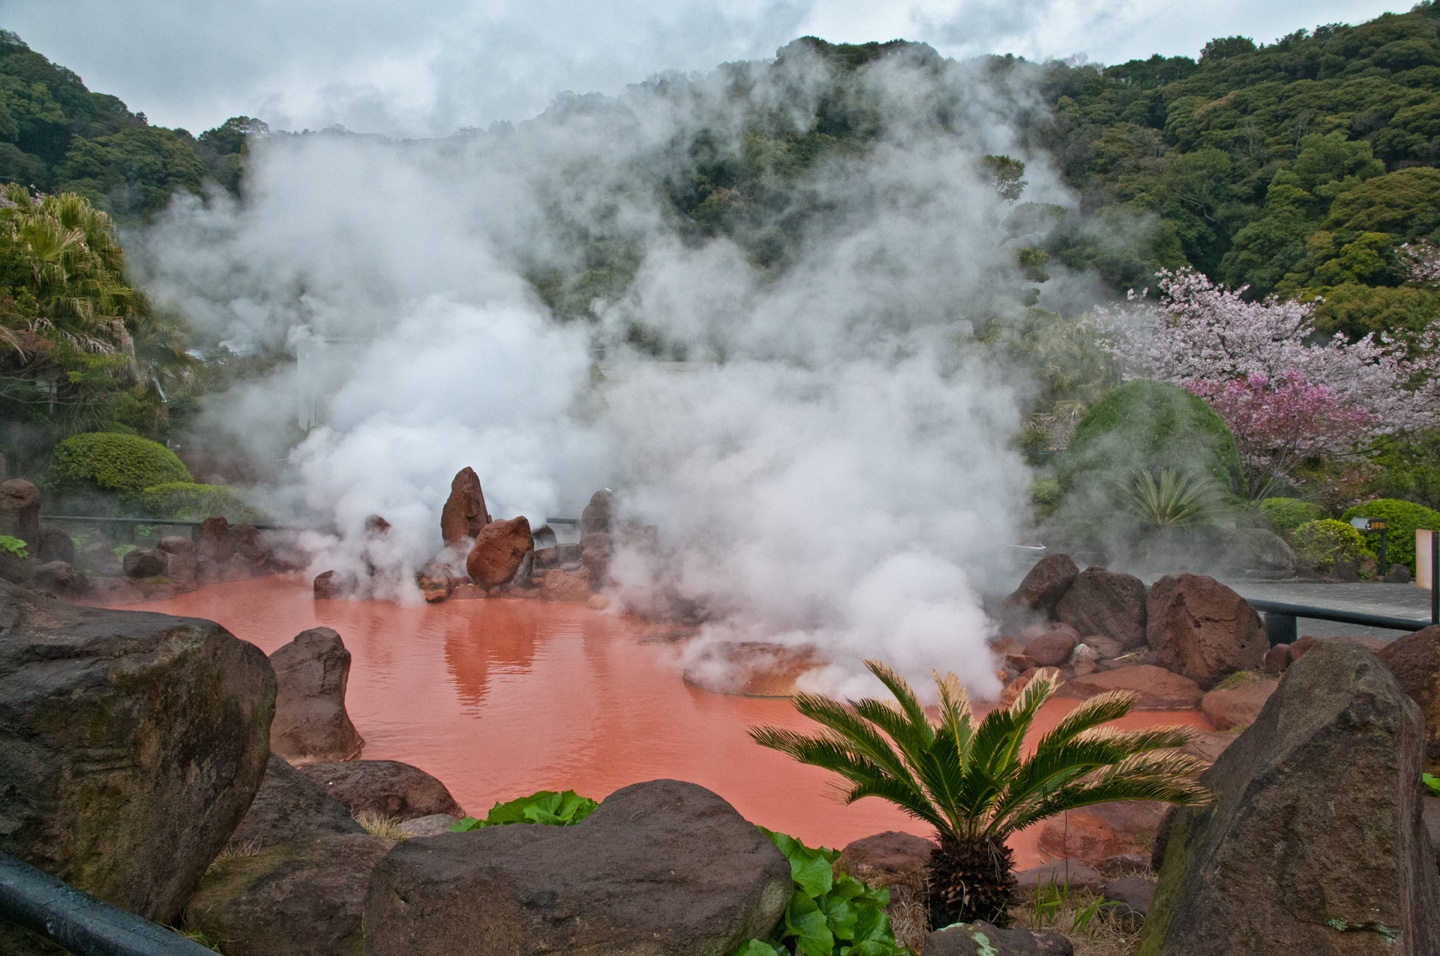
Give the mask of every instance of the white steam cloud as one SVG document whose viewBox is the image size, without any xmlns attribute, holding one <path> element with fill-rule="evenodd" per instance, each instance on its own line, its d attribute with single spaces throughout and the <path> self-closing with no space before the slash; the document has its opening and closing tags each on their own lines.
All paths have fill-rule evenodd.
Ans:
<svg viewBox="0 0 1440 956">
<path fill-rule="evenodd" d="M 387 560 L 398 595 L 415 595 L 408 576 L 440 547 L 438 514 L 457 470 L 474 466 L 496 517 L 577 515 L 595 488 L 614 487 L 623 518 L 657 526 L 658 549 L 621 551 L 612 568 L 619 590 L 666 587 L 709 608 L 711 636 L 817 646 L 831 666 L 812 678 L 814 686 L 856 691 L 861 658 L 880 656 L 922 685 L 933 668 L 956 671 L 975 692 L 997 692 L 979 592 L 995 580 L 1016 530 L 1029 475 L 1008 441 L 1020 424 L 1017 398 L 1025 379 L 967 340 L 974 320 L 1007 307 L 1015 248 L 1000 244 L 1005 208 L 978 170 L 981 155 L 1019 151 L 1007 119 L 1020 92 L 981 83 L 968 67 L 893 59 L 870 65 L 865 75 L 887 118 L 887 131 L 866 157 L 836 160 L 806 172 L 800 191 L 817 214 L 790 264 L 776 274 L 757 267 L 729 240 L 680 239 L 660 187 L 690 161 L 680 148 L 704 128 L 722 153 L 741 154 L 741 116 L 727 85 L 740 75 L 758 100 L 786 109 L 797 127 L 808 125 L 825 79 L 824 65 L 794 48 L 778 64 L 635 87 L 621 99 L 570 98 L 518 128 L 417 144 L 340 136 L 272 137 L 255 148 L 244 203 L 179 201 L 147 237 L 141 259 L 152 294 L 182 310 L 203 333 L 241 347 L 286 346 L 302 360 L 212 403 L 208 426 L 275 468 L 265 505 L 336 530 L 309 538 L 318 570 L 364 564 L 364 517 L 382 513 L 394 526 Z M 595 302 L 599 323 L 556 321 L 524 276 L 537 264 L 576 268 L 577 237 L 622 237 L 640 259 L 636 278 L 622 298 Z M 657 333 L 680 367 L 630 352 L 623 342 L 637 324 Z M 1066 195 L 1043 165 L 1031 163 L 1027 199 L 1063 203 Z M 941 94 L 955 112 L 949 134 L 932 121 Z M 305 435 L 295 423 L 313 410 L 322 422 Z"/>
</svg>

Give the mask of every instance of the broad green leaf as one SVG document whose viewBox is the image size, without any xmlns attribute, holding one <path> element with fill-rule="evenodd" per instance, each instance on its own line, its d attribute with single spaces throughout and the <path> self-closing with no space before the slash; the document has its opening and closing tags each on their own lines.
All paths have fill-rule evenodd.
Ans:
<svg viewBox="0 0 1440 956">
<path fill-rule="evenodd" d="M 786 909 L 785 920 L 787 935 L 796 937 L 797 948 L 807 956 L 833 956 L 834 937 L 827 925 L 827 919 L 814 900 L 802 893 L 797 892 L 792 897 Z"/>
<path fill-rule="evenodd" d="M 857 921 L 857 911 L 850 899 L 830 894 L 817 900 L 820 910 L 825 914 L 828 928 L 835 938 L 841 940 L 853 939 Z"/>
<path fill-rule="evenodd" d="M 776 946 L 766 941 L 751 938 L 744 943 L 735 951 L 733 956 L 792 956 L 789 952 L 781 947 Z"/>
</svg>

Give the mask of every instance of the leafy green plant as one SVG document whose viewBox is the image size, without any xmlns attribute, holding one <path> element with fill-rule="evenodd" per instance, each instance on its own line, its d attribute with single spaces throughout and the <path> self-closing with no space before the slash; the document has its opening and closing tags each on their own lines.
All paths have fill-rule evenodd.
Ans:
<svg viewBox="0 0 1440 956">
<path fill-rule="evenodd" d="M 1100 726 L 1127 714 L 1134 704 L 1135 694 L 1115 692 L 1098 695 L 1083 702 L 1038 741 L 1030 757 L 1022 757 L 1026 735 L 1040 709 L 1056 690 L 1054 678 L 1037 675 L 1011 705 L 975 720 L 968 697 L 953 673 L 935 678 L 939 694 L 938 718 L 931 720 L 905 680 L 877 659 L 865 664 L 895 698 L 895 703 L 870 698 L 840 702 L 809 693 L 795 697 L 796 710 L 826 728 L 815 737 L 776 727 L 751 728 L 752 738 L 797 760 L 839 773 L 853 785 L 840 788 L 847 803 L 877 795 L 936 828 L 940 845 L 930 864 L 929 908 L 932 928 L 979 918 L 1004 923 L 1015 888 L 1012 851 L 1004 844 L 1009 834 L 1063 811 L 1112 800 L 1151 800 L 1196 805 L 1209 797 L 1193 780 L 1202 764 L 1175 750 L 1193 737 L 1191 728 L 1112 729 Z"/>
<path fill-rule="evenodd" d="M 138 498 L 144 489 L 168 482 L 189 482 L 193 480 L 182 462 L 168 449 L 158 443 L 138 436 L 109 432 L 74 435 L 57 446 L 44 482 L 47 492 L 57 495 L 77 493 L 114 493 L 126 498 Z"/>
<path fill-rule="evenodd" d="M 1422 774 L 1422 781 L 1429 791 L 1430 795 L 1440 797 L 1440 778 L 1427 772 Z"/>
<path fill-rule="evenodd" d="M 742 944 L 733 956 L 899 956 L 907 951 L 896 944 L 885 908 L 889 901 L 889 889 L 872 887 L 848 875 L 834 872 L 839 851 L 808 847 L 793 837 L 759 827 L 789 860 L 795 889 L 782 918 L 767 940 L 751 939 Z"/>
<path fill-rule="evenodd" d="M 1054 927 L 1068 936 L 1083 936 L 1087 934 L 1091 925 L 1104 906 L 1111 905 L 1102 895 L 1097 895 L 1087 903 L 1079 903 L 1079 887 L 1072 885 L 1067 872 L 1063 881 L 1057 881 L 1053 874 L 1047 882 L 1038 886 L 1033 906 L 1032 928 L 1046 929 L 1057 914 L 1069 910 L 1074 910 L 1069 927 Z"/>
<path fill-rule="evenodd" d="M 1260 503 L 1260 509 L 1274 531 L 1288 540 L 1296 528 L 1303 524 L 1324 518 L 1325 512 L 1318 504 L 1293 498 L 1273 497 L 1264 499 Z"/>
<path fill-rule="evenodd" d="M 127 554 L 131 552 L 139 549 L 139 546 L 134 544 L 119 544 L 110 549 L 115 558 L 122 561 Z"/>
<path fill-rule="evenodd" d="M 144 488 L 141 497 L 141 504 L 145 514 L 157 517 L 201 521 L 214 516 L 224 516 L 232 522 L 253 523 L 263 521 L 265 516 L 247 503 L 241 495 L 228 486 L 175 481 Z"/>
<path fill-rule="evenodd" d="M 1347 522 L 1330 519 L 1322 519 L 1301 525 L 1293 533 L 1291 541 L 1297 560 L 1302 564 L 1322 570 L 1330 570 L 1339 559 L 1357 562 L 1372 556 L 1361 533 Z"/>
<path fill-rule="evenodd" d="M 598 807 L 597 801 L 578 795 L 572 790 L 560 792 L 542 790 L 507 802 L 497 802 L 484 819 L 466 817 L 452 826 L 450 832 L 466 832 L 490 826 L 531 823 L 565 826 L 579 823 Z"/>
<path fill-rule="evenodd" d="M 25 559 L 28 557 L 27 541 L 8 535 L 0 535 L 0 549 L 8 552 L 18 558 Z"/>
<path fill-rule="evenodd" d="M 1188 527 L 1204 521 L 1213 509 L 1214 497 L 1213 482 L 1202 476 L 1191 475 L 1172 468 L 1161 469 L 1158 484 L 1153 473 L 1142 468 L 1136 472 L 1124 499 L 1127 511 L 1145 525 L 1153 528 Z"/>
<path fill-rule="evenodd" d="M 1387 562 L 1405 564 L 1414 573 L 1416 569 L 1416 529 L 1440 529 L 1440 512 L 1412 502 L 1393 499 L 1377 499 L 1351 507 L 1342 514 L 1342 521 L 1347 522 L 1356 517 L 1383 519 L 1387 524 Z M 1378 549 L 1378 534 L 1372 533 L 1367 537 L 1361 539 Z"/>
</svg>

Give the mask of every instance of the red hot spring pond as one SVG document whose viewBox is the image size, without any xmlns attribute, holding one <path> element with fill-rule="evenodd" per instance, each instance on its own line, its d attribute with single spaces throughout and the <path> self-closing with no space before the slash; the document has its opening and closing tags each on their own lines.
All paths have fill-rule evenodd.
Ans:
<svg viewBox="0 0 1440 956">
<path fill-rule="evenodd" d="M 677 648 L 645 638 L 663 630 L 578 606 L 513 599 L 458 601 L 412 608 L 379 601 L 314 601 L 309 584 L 266 578 L 207 586 L 167 601 L 150 602 L 135 609 L 211 619 L 270 654 L 303 630 L 321 625 L 338 631 L 353 656 L 346 705 L 366 744 L 362 758 L 399 760 L 418 766 L 443 781 L 467 812 L 483 816 L 494 803 L 540 790 L 573 790 L 597 800 L 626 785 L 663 777 L 696 782 L 724 796 L 746 819 L 813 844 L 834 847 L 888 829 L 932 836 L 928 827 L 873 797 L 845 807 L 834 794 L 835 776 L 754 744 L 745 731 L 760 723 L 813 731 L 787 699 L 726 696 L 699 690 L 681 681 Z M 1203 717 L 1193 712 L 1131 714 L 1120 726 L 1186 723 L 1207 728 Z M 1037 827 L 1011 839 L 1020 869 L 1039 864 Z M 1036 732 L 1049 730 L 1076 702 L 1053 699 L 1040 715 Z"/>
</svg>

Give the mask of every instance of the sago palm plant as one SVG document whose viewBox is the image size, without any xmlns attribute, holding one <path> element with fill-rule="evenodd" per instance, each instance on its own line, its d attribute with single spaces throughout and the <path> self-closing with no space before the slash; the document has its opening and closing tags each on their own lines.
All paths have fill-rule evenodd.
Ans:
<svg viewBox="0 0 1440 956">
<path fill-rule="evenodd" d="M 1041 707 L 1055 692 L 1056 681 L 1038 674 L 1009 707 L 996 709 L 977 722 L 966 693 L 953 673 L 936 679 L 940 698 L 937 717 L 931 719 L 903 678 L 876 659 L 865 664 L 895 697 L 894 702 L 870 698 L 841 702 L 809 693 L 795 697 L 796 709 L 826 729 L 814 737 L 775 727 L 751 728 L 752 739 L 802 762 L 834 771 L 850 782 L 838 786 L 847 804 L 872 795 L 887 800 L 936 829 L 940 843 L 929 864 L 931 928 L 977 919 L 1002 922 L 1014 891 L 1013 856 L 1005 841 L 1010 834 L 1063 811 L 1114 800 L 1151 800 L 1185 804 L 1201 803 L 1209 797 L 1194 781 L 1204 764 L 1175 750 L 1193 737 L 1192 729 L 1175 727 L 1123 731 L 1100 726 L 1129 712 L 1136 696 L 1121 691 L 1088 698 L 1037 741 L 1029 758 L 1022 755 L 1025 737 Z"/>
</svg>

